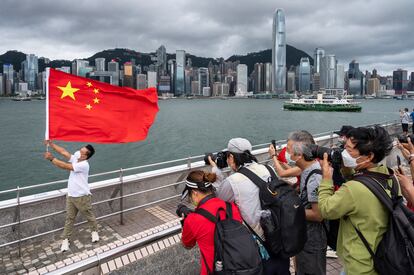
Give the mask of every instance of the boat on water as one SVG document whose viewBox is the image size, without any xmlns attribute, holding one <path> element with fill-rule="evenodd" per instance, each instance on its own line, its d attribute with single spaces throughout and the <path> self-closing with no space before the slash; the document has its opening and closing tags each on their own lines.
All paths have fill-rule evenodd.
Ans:
<svg viewBox="0 0 414 275">
<path fill-rule="evenodd" d="M 15 96 L 17 97 L 13 97 L 12 100 L 15 101 L 31 101 L 31 98 L 30 97 L 22 96 Z"/>
<path fill-rule="evenodd" d="M 322 94 L 318 94 L 316 98 L 294 98 L 289 101 L 286 101 L 283 106 L 284 110 L 312 111 L 323 111 L 346 112 L 360 112 L 362 109 L 359 102 L 354 102 L 347 99 L 331 98 L 324 98 Z"/>
</svg>

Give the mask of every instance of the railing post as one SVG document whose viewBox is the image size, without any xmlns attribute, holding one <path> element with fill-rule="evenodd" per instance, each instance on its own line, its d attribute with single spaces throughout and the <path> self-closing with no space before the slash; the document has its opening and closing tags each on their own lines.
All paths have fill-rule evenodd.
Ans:
<svg viewBox="0 0 414 275">
<path fill-rule="evenodd" d="M 333 146 L 333 132 L 331 132 L 330 135 L 330 148 L 334 147 Z"/>
<path fill-rule="evenodd" d="M 21 221 L 20 204 L 20 189 L 18 185 L 17 188 L 17 213 L 18 231 L 18 238 L 19 242 L 18 243 L 19 253 L 19 257 L 21 257 L 21 227 L 20 223 Z"/>
<path fill-rule="evenodd" d="M 120 224 L 123 225 L 124 225 L 123 216 L 123 185 L 123 170 L 124 169 L 120 168 L 120 178 L 119 176 L 120 184 Z"/>
<path fill-rule="evenodd" d="M 188 157 L 187 160 L 187 165 L 188 169 L 191 169 L 191 157 Z"/>
</svg>

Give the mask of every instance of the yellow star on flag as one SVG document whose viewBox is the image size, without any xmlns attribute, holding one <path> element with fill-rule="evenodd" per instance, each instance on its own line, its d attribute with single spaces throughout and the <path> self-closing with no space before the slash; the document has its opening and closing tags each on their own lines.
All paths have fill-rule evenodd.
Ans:
<svg viewBox="0 0 414 275">
<path fill-rule="evenodd" d="M 66 87 L 57 86 L 63 93 L 62 92 L 61 99 L 62 99 L 68 96 L 75 100 L 75 98 L 74 93 L 78 91 L 79 90 L 78 88 L 74 88 L 71 86 L 71 82 L 69 81 L 66 86 Z"/>
<path fill-rule="evenodd" d="M 97 98 L 93 98 L 95 99 L 93 100 L 95 104 L 99 103 L 101 101 Z"/>
<path fill-rule="evenodd" d="M 96 94 L 100 93 L 99 92 L 99 89 L 96 89 L 96 88 L 92 91 Z"/>
<path fill-rule="evenodd" d="M 92 109 L 92 106 L 89 104 L 87 104 L 86 107 L 89 111 L 90 110 Z"/>
<path fill-rule="evenodd" d="M 87 85 L 89 87 L 93 86 L 92 85 L 92 83 L 91 82 L 87 82 L 86 86 Z"/>
</svg>

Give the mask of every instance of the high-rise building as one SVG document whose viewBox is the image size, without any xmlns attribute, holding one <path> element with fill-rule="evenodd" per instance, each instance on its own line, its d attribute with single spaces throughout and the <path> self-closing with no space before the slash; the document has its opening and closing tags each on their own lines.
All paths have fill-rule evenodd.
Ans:
<svg viewBox="0 0 414 275">
<path fill-rule="evenodd" d="M 200 95 L 199 86 L 199 81 L 192 81 L 191 84 L 191 94 L 194 95 Z"/>
<path fill-rule="evenodd" d="M 367 89 L 367 95 L 377 95 L 378 92 L 380 88 L 380 82 L 378 78 L 370 78 L 369 80 L 368 78 Z"/>
<path fill-rule="evenodd" d="M 340 64 L 337 64 L 336 67 L 336 75 L 335 88 L 340 89 L 344 89 L 344 88 L 345 82 L 344 84 L 345 78 L 344 65 Z"/>
<path fill-rule="evenodd" d="M 313 80 L 312 78 L 312 90 L 315 91 L 320 91 L 321 88 L 320 83 L 321 82 L 320 77 L 320 73 L 314 73 L 312 76 Z"/>
<path fill-rule="evenodd" d="M 72 74 L 76 75 L 80 75 L 79 72 L 82 67 L 86 67 L 89 66 L 89 62 L 90 61 L 77 59 L 72 62 Z"/>
<path fill-rule="evenodd" d="M 362 73 L 359 69 L 359 63 L 355 60 L 354 60 L 349 64 L 348 75 L 348 79 L 361 79 L 362 75 Z"/>
<path fill-rule="evenodd" d="M 71 68 L 68 66 L 61 66 L 63 67 L 56 68 L 56 70 L 64 72 L 70 74 L 70 72 Z"/>
<path fill-rule="evenodd" d="M 295 83 L 295 72 L 293 71 L 288 71 L 287 74 L 287 91 L 290 92 L 294 92 L 296 90 Z"/>
<path fill-rule="evenodd" d="M 124 76 L 123 85 L 124 87 L 128 87 L 135 88 L 134 77 L 134 67 L 131 62 L 128 62 L 124 63 Z"/>
<path fill-rule="evenodd" d="M 148 71 L 147 73 L 148 83 L 148 88 L 155 87 L 157 87 L 157 72 L 152 71 Z"/>
<path fill-rule="evenodd" d="M 112 77 L 112 81 L 113 85 L 119 86 L 119 78 L 120 74 L 119 69 L 119 63 L 114 60 L 111 60 L 108 64 L 108 71 L 111 72 Z"/>
<path fill-rule="evenodd" d="M 406 70 L 398 69 L 397 71 L 393 71 L 393 89 L 395 90 L 395 94 L 401 95 L 402 94 L 406 94 L 408 86 L 407 72 Z"/>
<path fill-rule="evenodd" d="M 160 76 L 158 88 L 158 93 L 160 94 L 167 93 L 171 93 L 171 81 L 170 76 L 166 75 L 168 76 Z"/>
<path fill-rule="evenodd" d="M 273 29 L 272 36 L 273 34 L 272 45 L 272 61 L 273 77 L 272 81 L 273 85 L 273 92 L 279 94 L 286 92 L 286 43 L 285 22 L 285 18 L 284 13 L 282 9 L 277 9 L 274 14 L 273 19 Z"/>
<path fill-rule="evenodd" d="M 4 85 L 4 94 L 7 95 L 11 95 L 14 91 L 14 81 L 15 77 L 14 75 L 15 73 L 14 68 L 12 64 L 3 64 Z"/>
<path fill-rule="evenodd" d="M 331 89 L 335 88 L 336 76 L 336 67 L 337 63 L 335 55 L 331 54 L 325 56 L 321 59 L 320 70 L 320 87 L 323 89 Z"/>
<path fill-rule="evenodd" d="M 256 93 L 260 93 L 264 91 L 264 78 L 263 80 L 264 72 L 264 68 L 263 63 L 256 63 L 254 66 L 254 73 L 253 77 L 254 81 L 254 92 Z"/>
<path fill-rule="evenodd" d="M 264 66 L 264 91 L 267 92 L 272 92 L 272 64 L 270 63 L 265 63 Z"/>
<path fill-rule="evenodd" d="M 237 81 L 236 96 L 246 96 L 247 94 L 248 82 L 247 71 L 247 65 L 243 64 L 239 64 L 237 67 Z"/>
<path fill-rule="evenodd" d="M 310 86 L 311 80 L 310 75 L 311 77 L 311 70 L 309 58 L 305 57 L 300 59 L 299 72 L 299 91 L 303 93 L 306 92 L 310 91 Z"/>
<path fill-rule="evenodd" d="M 148 77 L 144 74 L 137 74 L 136 77 L 136 83 L 137 81 L 136 85 L 137 89 L 142 90 L 142 89 L 146 89 L 147 87 L 147 81 L 146 77 Z"/>
<path fill-rule="evenodd" d="M 185 64 L 186 66 L 185 57 L 185 51 L 183 50 L 177 50 L 176 53 L 176 60 L 175 81 L 175 96 L 181 96 L 185 94 Z"/>
<path fill-rule="evenodd" d="M 95 65 L 96 71 L 105 71 L 105 58 L 96 58 L 95 61 Z"/>
<path fill-rule="evenodd" d="M 229 94 L 229 84 L 226 83 L 216 82 L 214 83 L 213 84 L 213 89 L 212 96 L 228 96 Z"/>
<path fill-rule="evenodd" d="M 414 91 L 414 72 L 411 72 L 409 85 L 409 89 L 410 91 Z"/>
<path fill-rule="evenodd" d="M 320 68 L 322 60 L 322 59 L 325 55 L 325 51 L 321 48 L 316 48 L 314 54 L 314 72 L 316 73 L 320 73 Z"/>
<path fill-rule="evenodd" d="M 28 90 L 33 91 L 35 91 L 37 87 L 36 86 L 36 79 L 38 72 L 38 58 L 36 55 L 32 54 L 28 54 L 27 56 L 26 54 L 26 60 L 23 62 L 24 80 L 28 85 Z"/>
<path fill-rule="evenodd" d="M 167 72 L 167 56 L 166 49 L 164 45 L 162 45 L 157 49 L 156 54 L 156 65 L 158 69 L 158 74 L 161 75 L 165 75 Z"/>
<path fill-rule="evenodd" d="M 360 79 L 356 79 L 352 78 L 348 80 L 348 94 L 352 95 L 356 95 L 358 96 L 362 95 L 362 88 L 361 81 Z"/>
<path fill-rule="evenodd" d="M 5 78 L 3 74 L 0 74 L 0 96 L 4 96 L 5 94 Z"/>
<path fill-rule="evenodd" d="M 203 91 L 203 88 L 208 87 L 209 87 L 209 72 L 208 68 L 202 67 L 198 69 L 198 82 L 199 86 L 198 90 L 199 94 L 197 95 L 202 95 Z"/>
</svg>

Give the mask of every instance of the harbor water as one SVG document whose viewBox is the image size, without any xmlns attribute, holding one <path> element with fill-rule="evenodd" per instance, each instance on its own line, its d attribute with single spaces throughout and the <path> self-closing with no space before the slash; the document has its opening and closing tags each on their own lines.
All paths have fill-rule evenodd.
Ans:
<svg viewBox="0 0 414 275">
<path fill-rule="evenodd" d="M 382 100 L 362 100 L 362 113 L 295 111 L 286 111 L 282 110 L 283 100 L 273 99 L 269 100 L 249 99 L 195 99 L 191 100 L 181 99 L 159 101 L 160 111 L 145 141 L 125 144 L 94 144 L 97 154 L 90 160 L 91 174 L 159 162 L 217 151 L 225 148 L 228 140 L 233 137 L 244 137 L 250 140 L 252 144 L 266 143 L 273 139 L 285 139 L 289 132 L 300 129 L 307 130 L 313 134 L 339 129 L 343 125 L 364 125 L 399 119 L 398 109 L 406 107 L 412 110 L 413 101 Z M 0 123 L 1 127 L 0 142 L 0 190 L 64 179 L 68 178 L 68 172 L 56 168 L 43 158 L 45 147 L 43 143 L 45 128 L 45 101 L 16 102 L 3 98 L 0 102 Z M 55 142 L 73 152 L 80 148 L 84 143 Z"/>
</svg>

